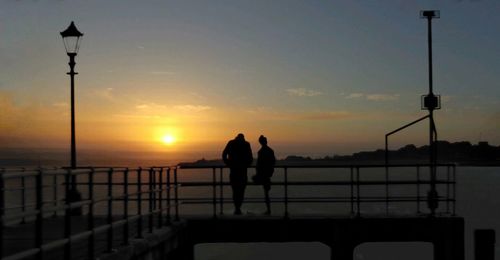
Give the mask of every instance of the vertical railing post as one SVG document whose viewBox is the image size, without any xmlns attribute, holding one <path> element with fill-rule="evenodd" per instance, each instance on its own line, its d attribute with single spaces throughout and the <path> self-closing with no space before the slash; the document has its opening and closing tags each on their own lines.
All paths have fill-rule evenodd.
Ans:
<svg viewBox="0 0 500 260">
<path fill-rule="evenodd" d="M 495 251 L 496 237 L 494 229 L 475 229 L 474 232 L 474 252 L 475 260 L 495 260 Z"/>
<path fill-rule="evenodd" d="M 421 183 L 420 174 L 420 166 L 417 165 L 417 183 L 417 214 L 421 213 L 420 208 L 421 197 L 420 196 L 420 181 Z"/>
<path fill-rule="evenodd" d="M 129 194 L 128 187 L 129 189 L 128 181 L 129 174 L 128 176 L 129 170 L 130 169 L 126 168 L 123 173 L 123 184 L 124 182 L 123 189 L 123 202 L 124 200 L 123 208 L 123 212 L 124 216 L 123 217 L 125 221 L 123 228 L 123 244 L 128 246 L 129 242 Z"/>
<path fill-rule="evenodd" d="M 360 178 L 359 167 L 356 167 L 356 187 L 357 193 L 356 197 L 357 203 L 357 217 L 360 217 L 361 213 L 360 200 L 361 200 L 360 195 Z"/>
<path fill-rule="evenodd" d="M 95 258 L 95 243 L 94 222 L 94 174 L 95 172 L 93 168 L 92 168 L 88 176 L 88 199 L 90 202 L 89 206 L 88 219 L 88 224 L 87 229 L 92 232 L 91 233 L 88 239 L 88 259 L 90 260 L 94 260 Z"/>
<path fill-rule="evenodd" d="M 164 168 L 162 166 L 160 169 L 158 178 L 159 178 L 157 185 L 158 193 L 159 193 L 158 197 L 159 205 L 159 218 L 158 226 L 160 229 L 163 225 L 163 193 L 164 189 L 163 182 L 163 172 Z"/>
<path fill-rule="evenodd" d="M 138 168 L 137 173 L 137 213 L 138 217 L 137 226 L 137 237 L 139 238 L 143 238 L 143 225 L 142 206 L 142 177 L 141 179 L 142 168 Z"/>
<path fill-rule="evenodd" d="M 355 215 L 354 214 L 354 179 L 353 166 L 350 166 L 350 200 L 351 212 L 351 216 Z"/>
<path fill-rule="evenodd" d="M 175 194 L 174 192 L 175 200 L 175 220 L 178 221 L 179 219 L 179 206 L 178 189 L 178 185 L 179 187 L 178 180 L 177 171 L 178 167 L 174 168 L 174 188 Z"/>
<path fill-rule="evenodd" d="M 455 216 L 456 214 L 456 201 L 457 203 L 456 196 L 456 183 L 457 185 L 456 178 L 456 166 L 454 165 L 452 166 L 453 172 L 452 170 L 453 187 L 452 185 L 453 191 L 453 198 L 452 211 L 452 215 Z"/>
<path fill-rule="evenodd" d="M 289 217 L 288 206 L 288 168 L 286 167 L 284 167 L 284 200 L 285 212 L 284 217 L 287 218 Z"/>
<path fill-rule="evenodd" d="M 22 177 L 21 178 L 21 202 L 22 212 L 25 213 L 26 209 L 26 180 L 24 176 Z M 26 223 L 26 219 L 24 215 L 23 216 L 21 222 L 21 224 L 25 224 Z M 24 169 L 23 170 L 24 172 Z"/>
<path fill-rule="evenodd" d="M 171 171 L 170 167 L 168 168 L 167 169 L 167 182 L 166 180 L 167 192 L 166 194 L 167 198 L 167 225 L 170 225 L 171 223 L 171 185 L 170 171 Z"/>
<path fill-rule="evenodd" d="M 148 194 L 149 204 L 149 212 L 148 210 L 149 215 L 148 219 L 149 219 L 148 223 L 148 227 L 149 233 L 152 233 L 153 232 L 153 228 L 154 214 L 153 215 L 154 209 L 154 194 L 153 175 L 154 170 L 152 166 L 148 172 L 149 186 L 148 184 L 149 190 Z"/>
<path fill-rule="evenodd" d="M 223 215 L 224 201 L 224 191 L 223 174 L 223 167 L 221 167 L 219 168 L 220 184 L 220 196 L 219 200 L 220 204 L 220 215 Z"/>
<path fill-rule="evenodd" d="M 57 206 L 59 205 L 58 200 L 58 186 L 57 182 L 58 178 L 57 179 L 58 175 L 56 173 L 53 177 L 53 196 L 55 211 L 54 209 L 53 217 L 56 217 L 57 215 Z"/>
<path fill-rule="evenodd" d="M 450 204 L 449 206 L 450 200 L 450 167 L 448 164 L 447 169 L 447 171 L 446 176 L 447 174 L 446 181 L 446 211 L 449 215 L 450 211 Z"/>
<path fill-rule="evenodd" d="M 112 176 L 114 171 L 113 167 L 112 169 L 111 167 L 107 173 L 107 198 L 108 202 L 107 213 L 107 224 L 109 225 L 109 229 L 107 231 L 107 252 L 112 252 L 113 244 L 113 232 L 112 219 L 113 209 L 112 211 L 113 203 L 113 182 Z"/>
<path fill-rule="evenodd" d="M 386 215 L 389 215 L 389 168 L 387 164 L 385 166 L 385 197 L 386 211 Z"/>
<path fill-rule="evenodd" d="M 67 171 L 65 175 L 65 192 L 66 196 L 65 205 L 65 211 L 64 232 L 64 236 L 67 240 L 68 238 L 68 243 L 65 244 L 64 251 L 64 258 L 67 259 L 72 259 L 71 251 L 71 247 L 72 243 L 71 244 L 72 225 L 71 218 L 73 209 L 71 205 L 73 201 L 70 198 L 71 189 L 74 184 L 72 184 L 73 178 L 72 179 L 72 174 L 73 174 L 71 169 L 67 169 Z"/>
<path fill-rule="evenodd" d="M 216 180 L 216 167 L 212 167 L 212 196 L 213 214 L 213 218 L 216 218 L 217 212 L 217 205 L 216 188 L 217 185 Z"/>
<path fill-rule="evenodd" d="M 0 227 L 0 252 L 5 252 L 4 251 L 4 225 L 5 227 L 4 219 L 6 211 L 5 210 L 5 186 L 4 177 L 5 169 L 1 168 L 0 169 L 0 220 L 1 218 Z M 0 257 L 2 257 L 1 253 L 0 253 Z"/>
<path fill-rule="evenodd" d="M 40 168 L 36 177 L 36 211 L 37 209 L 35 228 L 35 245 L 39 250 L 37 257 L 38 260 L 42 260 L 43 258 L 42 243 L 43 245 L 43 172 Z"/>
</svg>

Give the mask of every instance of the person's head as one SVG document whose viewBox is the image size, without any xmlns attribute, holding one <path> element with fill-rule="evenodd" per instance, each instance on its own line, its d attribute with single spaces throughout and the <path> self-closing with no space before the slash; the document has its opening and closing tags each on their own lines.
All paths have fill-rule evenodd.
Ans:
<svg viewBox="0 0 500 260">
<path fill-rule="evenodd" d="M 236 136 L 235 140 L 242 141 L 246 140 L 245 139 L 243 134 L 241 133 L 240 133 Z"/>
<path fill-rule="evenodd" d="M 265 136 L 261 135 L 259 138 L 259 143 L 264 146 L 265 145 L 267 145 L 267 138 Z"/>
</svg>

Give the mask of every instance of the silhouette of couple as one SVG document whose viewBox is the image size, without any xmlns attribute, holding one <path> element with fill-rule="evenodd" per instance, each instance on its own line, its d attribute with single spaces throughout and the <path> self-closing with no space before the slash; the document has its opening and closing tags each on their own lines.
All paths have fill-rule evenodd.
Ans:
<svg viewBox="0 0 500 260">
<path fill-rule="evenodd" d="M 233 201 L 235 208 L 234 215 L 242 215 L 241 208 L 244 198 L 245 189 L 248 181 L 247 172 L 247 168 L 253 163 L 253 157 L 250 144 L 246 141 L 244 135 L 240 133 L 236 137 L 236 138 L 228 142 L 223 152 L 222 157 L 224 162 L 230 169 L 230 182 L 233 193 Z M 263 185 L 267 210 L 265 214 L 270 215 L 271 213 L 269 194 L 271 186 L 271 179 L 274 169 L 276 159 L 275 158 L 274 152 L 267 144 L 267 138 L 261 135 L 259 138 L 259 142 L 262 148 L 258 151 L 258 155 L 256 167 L 256 175 L 252 178 L 255 183 Z"/>
</svg>

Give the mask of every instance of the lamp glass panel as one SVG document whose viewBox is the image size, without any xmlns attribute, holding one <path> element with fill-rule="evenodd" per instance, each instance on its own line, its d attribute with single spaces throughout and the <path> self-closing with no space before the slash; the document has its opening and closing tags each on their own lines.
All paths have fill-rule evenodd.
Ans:
<svg viewBox="0 0 500 260">
<path fill-rule="evenodd" d="M 63 37 L 65 47 L 67 53 L 74 53 L 76 54 L 78 52 L 80 40 L 80 37 L 73 36 Z"/>
</svg>

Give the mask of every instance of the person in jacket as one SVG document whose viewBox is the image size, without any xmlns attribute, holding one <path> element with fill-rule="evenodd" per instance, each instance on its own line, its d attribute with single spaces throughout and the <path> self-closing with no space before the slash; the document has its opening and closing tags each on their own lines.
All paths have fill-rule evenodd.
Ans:
<svg viewBox="0 0 500 260">
<path fill-rule="evenodd" d="M 242 215 L 241 208 L 243 203 L 245 190 L 247 183 L 247 168 L 252 165 L 253 159 L 252 152 L 250 144 L 245 139 L 244 135 L 240 133 L 236 137 L 235 139 L 229 141 L 223 151 L 222 156 L 223 161 L 230 169 L 230 182 L 233 194 L 233 201 L 235 209 L 234 212 L 235 215 Z"/>
</svg>

